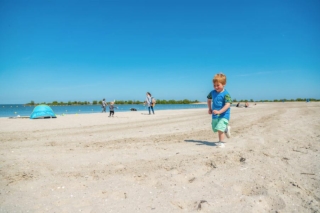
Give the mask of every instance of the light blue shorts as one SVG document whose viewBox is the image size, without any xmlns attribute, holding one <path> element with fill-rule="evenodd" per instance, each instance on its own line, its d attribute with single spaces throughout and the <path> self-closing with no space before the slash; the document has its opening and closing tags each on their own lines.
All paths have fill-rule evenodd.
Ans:
<svg viewBox="0 0 320 213">
<path fill-rule="evenodd" d="M 224 132 L 228 125 L 229 121 L 227 119 L 223 118 L 219 118 L 215 119 L 212 119 L 212 130 L 215 132 L 219 131 Z"/>
</svg>

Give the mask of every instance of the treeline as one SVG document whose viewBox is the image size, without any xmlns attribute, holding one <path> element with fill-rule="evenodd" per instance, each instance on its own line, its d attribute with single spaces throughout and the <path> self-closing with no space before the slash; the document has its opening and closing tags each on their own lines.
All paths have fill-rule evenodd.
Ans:
<svg viewBox="0 0 320 213">
<path fill-rule="evenodd" d="M 296 99 L 282 99 L 266 100 L 261 100 L 255 101 L 252 99 L 248 100 L 246 99 L 242 100 L 244 99 L 239 100 L 235 99 L 233 100 L 234 104 L 236 102 L 306 102 L 307 100 L 312 101 L 320 101 L 320 99 L 308 98 L 309 99 L 305 98 L 298 98 Z"/>
<path fill-rule="evenodd" d="M 101 105 L 102 103 L 101 99 L 100 101 L 95 100 L 91 102 L 89 101 L 77 101 L 59 102 L 60 101 L 46 102 L 36 103 L 33 101 L 31 101 L 25 105 L 30 105 L 34 106 L 35 105 L 44 104 L 56 106 L 69 105 Z M 156 100 L 156 103 L 159 104 L 186 104 L 199 103 L 198 99 L 193 101 L 186 99 L 182 100 Z M 125 100 L 127 101 L 121 100 L 116 100 L 115 104 L 121 105 L 122 104 L 141 104 L 145 103 L 143 101 L 135 100 Z"/>
<path fill-rule="evenodd" d="M 62 101 L 45 102 L 37 103 L 33 101 L 29 101 L 31 102 L 26 104 L 26 105 L 30 105 L 32 106 L 42 104 L 52 105 L 56 106 L 69 105 L 101 105 L 103 101 L 99 101 L 95 100 L 91 102 L 89 101 L 76 101 L 60 102 Z M 252 99 L 248 100 L 247 99 L 243 99 L 237 100 L 239 99 L 233 99 L 233 103 L 240 102 L 296 102 L 294 101 L 301 102 L 306 102 L 308 98 L 298 98 L 296 99 L 284 99 L 264 100 L 256 100 L 256 101 Z M 157 105 L 158 104 L 188 104 L 199 103 L 198 99 L 193 101 L 186 99 L 183 100 L 156 100 Z M 145 103 L 143 101 L 135 100 L 125 100 L 127 101 L 122 100 L 118 100 L 114 103 L 119 105 L 124 104 L 141 104 Z M 320 99 L 309 98 L 308 100 L 311 101 L 320 101 Z"/>
</svg>

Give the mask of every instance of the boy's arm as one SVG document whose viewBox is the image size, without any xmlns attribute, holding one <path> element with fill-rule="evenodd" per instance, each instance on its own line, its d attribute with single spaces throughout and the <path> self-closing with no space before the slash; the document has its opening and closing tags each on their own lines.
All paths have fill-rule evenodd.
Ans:
<svg viewBox="0 0 320 213">
<path fill-rule="evenodd" d="M 208 110 L 208 114 L 212 114 L 212 96 L 211 91 L 207 96 L 207 102 Z"/>
<path fill-rule="evenodd" d="M 231 104 L 230 103 L 226 103 L 222 109 L 216 111 L 215 109 L 216 113 L 214 114 L 221 114 L 225 112 L 227 109 L 228 111 L 228 107 L 229 109 Z"/>
<path fill-rule="evenodd" d="M 208 113 L 208 114 L 212 114 L 212 107 L 210 106 L 212 106 L 211 102 L 212 104 L 212 100 L 211 99 L 207 99 Z"/>
</svg>

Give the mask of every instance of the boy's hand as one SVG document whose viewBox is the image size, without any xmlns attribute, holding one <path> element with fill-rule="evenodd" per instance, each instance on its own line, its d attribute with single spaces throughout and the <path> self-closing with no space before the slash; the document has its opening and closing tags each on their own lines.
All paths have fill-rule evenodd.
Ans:
<svg viewBox="0 0 320 213">
<path fill-rule="evenodd" d="M 216 110 L 211 111 L 214 112 L 212 113 L 216 115 L 221 113 L 219 112 L 221 111 Z"/>
<path fill-rule="evenodd" d="M 209 109 L 208 112 L 208 114 L 212 114 L 212 109 Z"/>
</svg>

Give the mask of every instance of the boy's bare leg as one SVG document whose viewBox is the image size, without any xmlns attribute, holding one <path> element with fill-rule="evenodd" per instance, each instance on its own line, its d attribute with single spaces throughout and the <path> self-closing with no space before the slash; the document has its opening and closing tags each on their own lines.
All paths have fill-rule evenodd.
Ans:
<svg viewBox="0 0 320 213">
<path fill-rule="evenodd" d="M 224 132 L 220 131 L 218 131 L 219 141 L 220 142 L 222 142 L 224 139 Z"/>
</svg>

